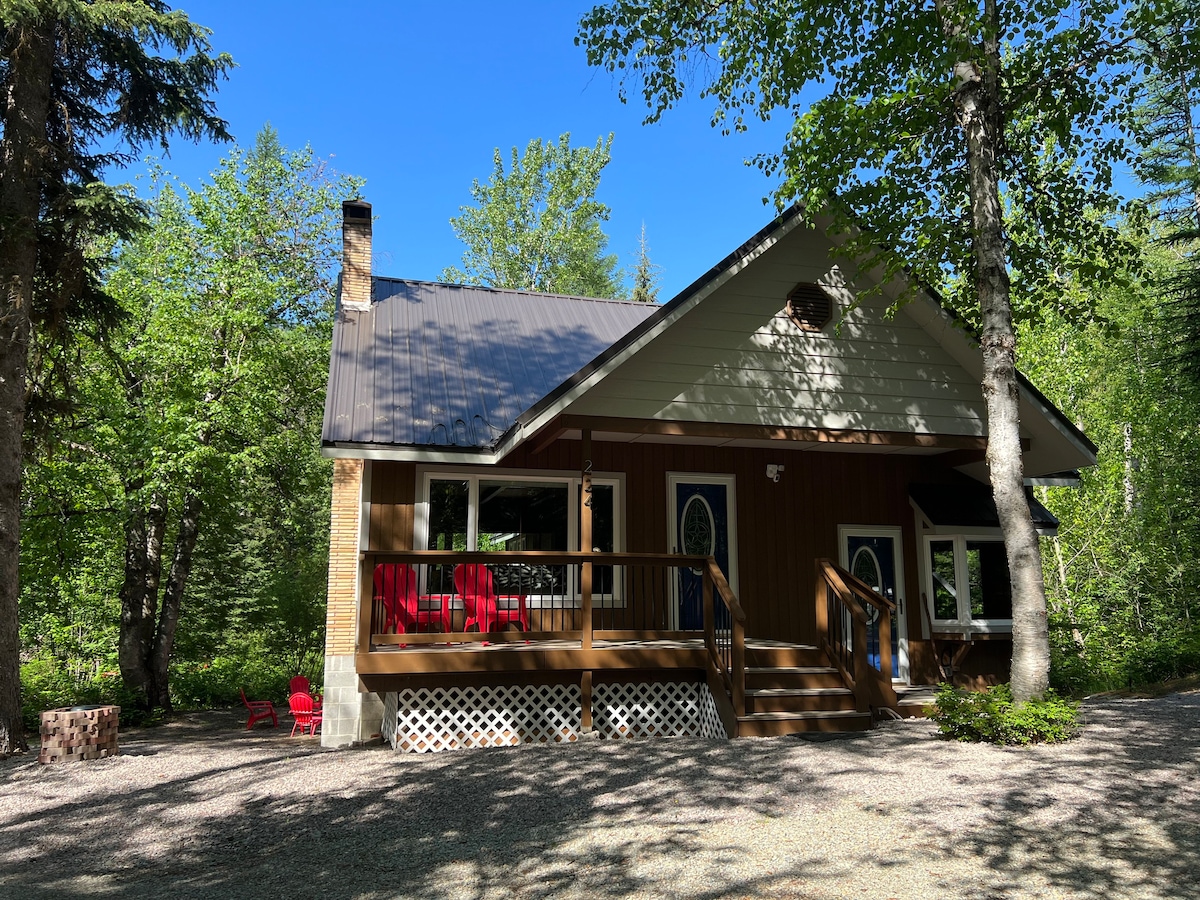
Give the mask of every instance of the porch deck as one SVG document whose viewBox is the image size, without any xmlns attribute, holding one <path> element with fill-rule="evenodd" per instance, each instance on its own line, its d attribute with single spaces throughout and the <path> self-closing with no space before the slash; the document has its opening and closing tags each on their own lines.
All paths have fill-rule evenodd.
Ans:
<svg viewBox="0 0 1200 900">
<path fill-rule="evenodd" d="M 817 616 L 820 647 L 745 636 L 746 615 L 713 557 L 644 554 L 515 552 L 403 551 L 364 553 L 356 671 L 364 686 L 373 691 L 496 684 L 579 684 L 587 727 L 592 683 L 688 681 L 706 683 L 729 735 L 783 734 L 801 730 L 854 730 L 869 727 L 874 710 L 895 706 L 895 694 L 883 672 L 891 672 L 889 614 L 894 607 L 853 576 L 826 560 L 817 560 Z"/>
</svg>

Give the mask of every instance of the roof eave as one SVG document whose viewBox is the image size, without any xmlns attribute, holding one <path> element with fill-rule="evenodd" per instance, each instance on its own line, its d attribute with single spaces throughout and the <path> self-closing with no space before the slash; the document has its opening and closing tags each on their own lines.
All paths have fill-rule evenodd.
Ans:
<svg viewBox="0 0 1200 900">
<path fill-rule="evenodd" d="M 495 465 L 501 457 L 494 451 L 486 448 L 468 448 L 340 443 L 324 443 L 321 449 L 321 455 L 326 458 L 358 459 L 426 463 L 438 463 Z"/>
</svg>

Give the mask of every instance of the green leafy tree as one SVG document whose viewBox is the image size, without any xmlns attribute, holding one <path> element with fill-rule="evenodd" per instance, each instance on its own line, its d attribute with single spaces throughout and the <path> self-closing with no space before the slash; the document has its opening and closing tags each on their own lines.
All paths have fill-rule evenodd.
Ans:
<svg viewBox="0 0 1200 900">
<path fill-rule="evenodd" d="M 275 529 L 240 517 L 267 507 L 245 501 L 250 491 L 289 496 L 303 483 L 322 493 L 313 451 L 322 401 L 341 202 L 357 193 L 358 182 L 326 172 L 309 151 L 290 154 L 266 128 L 251 151 L 231 154 L 202 189 L 179 192 L 160 177 L 149 228 L 124 244 L 106 285 L 126 313 L 120 329 L 94 344 L 71 444 L 105 466 L 104 483 L 122 511 L 124 562 L 119 594 L 121 605 L 119 665 L 126 686 L 144 706 L 170 708 L 169 664 L 203 529 L 212 529 L 219 547 L 265 542 L 287 555 Z M 290 456 L 310 463 L 298 469 Z M 210 561 L 227 573 L 228 562 Z"/>
<path fill-rule="evenodd" d="M 654 120 L 684 97 L 693 76 L 716 106 L 713 123 L 734 131 L 746 128 L 746 116 L 766 119 L 781 112 L 794 120 L 784 148 L 757 161 L 768 172 L 782 171 L 778 202 L 798 200 L 810 211 L 827 211 L 850 237 L 848 252 L 892 275 L 910 264 L 918 277 L 935 286 L 954 273 L 972 299 L 980 332 L 989 436 L 987 458 L 1013 582 L 1013 695 L 1019 703 L 1041 694 L 1048 685 L 1049 656 L 1046 605 L 1038 541 L 1024 492 L 1015 361 L 1014 311 L 1022 309 L 1011 274 L 1021 273 L 1017 288 L 1072 278 L 1079 263 L 1122 251 L 1120 237 L 1108 224 L 1117 202 L 1109 195 L 1114 165 L 1127 151 L 1114 127 L 1134 76 L 1132 37 L 1160 12 L 1155 5 L 1131 13 L 1114 0 L 1030 4 L 995 0 L 938 0 L 901 8 L 878 0 L 792 0 L 788 2 L 618 0 L 595 8 L 583 18 L 579 38 L 593 64 L 604 67 L 640 91 Z M 1027 231 L 1038 239 L 1017 244 L 1006 236 L 1006 203 L 1021 210 Z M 1083 245 L 1094 248 L 1086 257 L 1074 251 Z"/>
<path fill-rule="evenodd" d="M 633 278 L 634 286 L 631 299 L 635 301 L 652 303 L 656 302 L 659 290 L 658 280 L 661 267 L 653 263 L 650 258 L 645 226 L 644 222 L 641 229 L 636 263 L 633 272 Z"/>
<path fill-rule="evenodd" d="M 1200 575 L 1192 562 L 1200 551 L 1200 520 L 1193 501 L 1200 483 L 1200 389 L 1177 375 L 1175 312 L 1162 301 L 1162 286 L 1182 264 L 1172 245 L 1146 234 L 1137 237 L 1145 256 L 1142 275 L 1123 288 L 1096 292 L 1097 317 L 1084 323 L 1053 312 L 1021 335 L 1022 367 L 1047 389 L 1052 400 L 1085 429 L 1099 447 L 1099 466 L 1081 472 L 1080 488 L 1038 488 L 1061 520 L 1057 537 L 1044 539 L 1055 679 L 1061 687 L 1077 692 L 1159 681 L 1200 669 Z"/>
<path fill-rule="evenodd" d="M 86 250 L 93 235 L 110 231 L 129 235 L 138 217 L 127 196 L 104 186 L 99 175 L 107 165 L 124 161 L 140 147 L 176 131 L 189 138 L 226 137 L 225 124 L 215 115 L 209 95 L 232 62 L 227 55 L 210 55 L 207 31 L 157 0 L 0 0 L 0 82 L 5 100 L 0 117 L 0 281 L 0 575 L 0 755 L 24 748 L 20 701 L 18 604 L 19 588 L 20 503 L 27 401 L 31 348 L 38 341 L 60 335 L 73 320 L 101 315 L 106 305 L 97 283 L 98 265 Z"/>
<path fill-rule="evenodd" d="M 532 140 L 521 155 L 514 146 L 507 172 L 499 147 L 494 152 L 494 172 L 486 185 L 474 180 L 470 192 L 477 205 L 461 207 L 461 215 L 450 220 L 457 236 L 466 244 L 461 268 L 448 267 L 441 275 L 445 281 L 540 292 L 606 298 L 624 296 L 616 255 L 606 253 L 608 240 L 600 226 L 609 219 L 610 208 L 596 199 L 602 170 L 610 162 L 612 135 L 597 141 L 594 147 L 570 147 L 570 134 L 563 134 L 556 143 Z"/>
</svg>

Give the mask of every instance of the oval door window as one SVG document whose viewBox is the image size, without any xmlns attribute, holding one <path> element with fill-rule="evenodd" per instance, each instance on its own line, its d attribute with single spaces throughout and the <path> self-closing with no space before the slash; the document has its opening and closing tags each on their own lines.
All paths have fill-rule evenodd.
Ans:
<svg viewBox="0 0 1200 900">
<path fill-rule="evenodd" d="M 687 555 L 714 556 L 716 544 L 716 529 L 714 517 L 711 508 L 705 498 L 697 494 L 689 498 L 684 507 L 680 522 L 681 534 L 681 551 Z"/>
<path fill-rule="evenodd" d="M 878 594 L 882 594 L 882 580 L 881 569 L 878 559 L 872 549 L 866 546 L 862 546 L 856 551 L 851 564 L 851 573 L 862 581 Z M 867 605 L 866 613 L 871 621 L 878 615 L 878 610 L 872 605 Z"/>
</svg>

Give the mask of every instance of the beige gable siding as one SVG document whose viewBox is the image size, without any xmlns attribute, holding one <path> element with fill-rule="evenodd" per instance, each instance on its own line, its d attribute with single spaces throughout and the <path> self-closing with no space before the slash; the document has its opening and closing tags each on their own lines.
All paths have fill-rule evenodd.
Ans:
<svg viewBox="0 0 1200 900">
<path fill-rule="evenodd" d="M 834 321 L 820 333 L 801 332 L 788 318 L 784 309 L 786 294 L 800 281 L 835 282 L 839 278 L 830 244 L 823 236 L 798 228 L 570 406 L 571 413 L 676 420 L 972 435 L 984 435 L 985 412 L 978 382 L 922 327 L 903 310 L 889 320 L 886 315 L 889 300 L 880 296 L 865 298 L 860 306 L 847 312 L 845 302 Z"/>
</svg>

